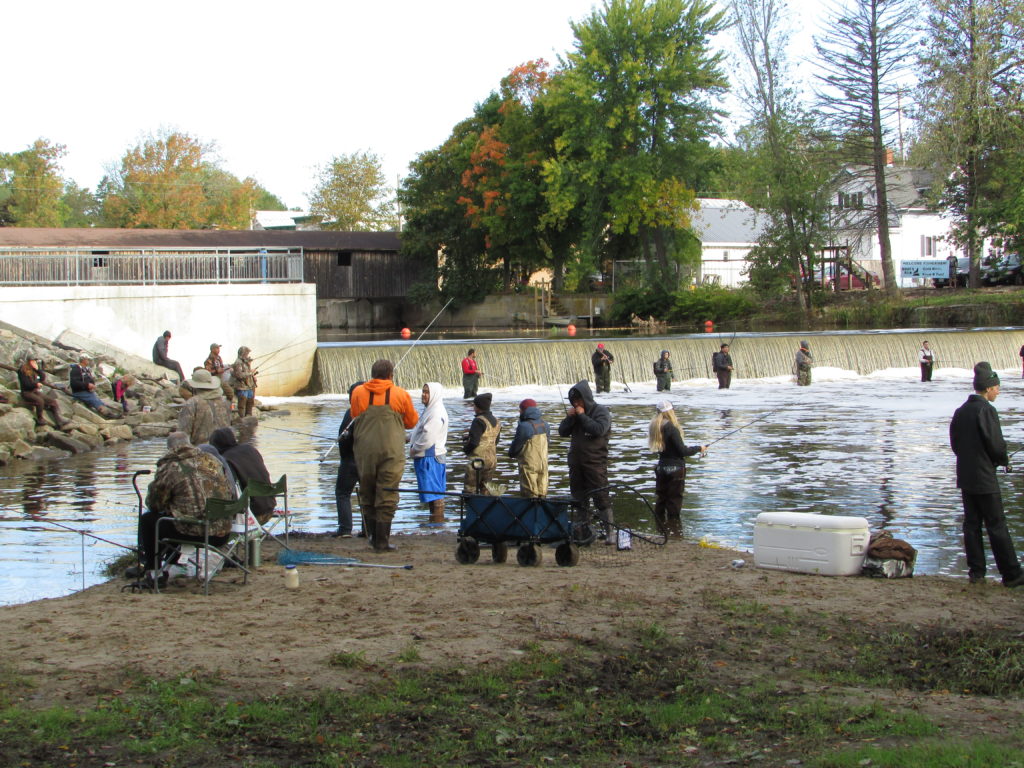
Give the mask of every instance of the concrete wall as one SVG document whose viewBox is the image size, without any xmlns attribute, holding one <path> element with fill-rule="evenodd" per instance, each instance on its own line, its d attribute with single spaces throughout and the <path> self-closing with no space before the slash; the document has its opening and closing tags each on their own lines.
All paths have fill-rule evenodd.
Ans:
<svg viewBox="0 0 1024 768">
<path fill-rule="evenodd" d="M 316 347 L 316 300 L 314 284 L 258 284 L 151 286 L 3 287 L 0 297 L 0 319 L 53 340 L 68 330 L 150 360 L 153 343 L 166 330 L 171 330 L 170 357 L 179 361 L 186 374 L 205 360 L 212 342 L 221 343 L 224 362 L 232 362 L 240 345 L 251 347 L 259 370 L 257 395 L 290 395 L 304 387 L 310 378 Z"/>
</svg>

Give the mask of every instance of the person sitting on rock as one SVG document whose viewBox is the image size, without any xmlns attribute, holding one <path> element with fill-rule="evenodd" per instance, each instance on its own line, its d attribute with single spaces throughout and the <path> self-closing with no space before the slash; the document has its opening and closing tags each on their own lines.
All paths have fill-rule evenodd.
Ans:
<svg viewBox="0 0 1024 768">
<path fill-rule="evenodd" d="M 230 407 L 221 393 L 220 382 L 212 377 L 209 371 L 204 368 L 198 368 L 193 373 L 193 377 L 186 382 L 195 394 L 185 404 L 181 409 L 178 416 L 178 430 L 187 434 L 192 445 L 198 445 L 207 442 L 213 432 L 219 428 L 229 426 L 231 418 Z"/>
<path fill-rule="evenodd" d="M 35 410 L 36 426 L 47 426 L 43 413 L 44 409 L 51 411 L 55 422 L 60 429 L 71 423 L 60 415 L 58 402 L 56 398 L 43 393 L 43 386 L 46 382 L 46 376 L 39 361 L 29 357 L 18 370 L 18 376 L 22 402 L 31 410 Z"/>
<path fill-rule="evenodd" d="M 96 393 L 96 384 L 91 368 L 91 358 L 84 354 L 79 357 L 79 363 L 71 366 L 69 372 L 71 392 L 72 397 L 98 413 L 105 418 L 113 418 L 120 415 L 108 408 Z"/>
</svg>

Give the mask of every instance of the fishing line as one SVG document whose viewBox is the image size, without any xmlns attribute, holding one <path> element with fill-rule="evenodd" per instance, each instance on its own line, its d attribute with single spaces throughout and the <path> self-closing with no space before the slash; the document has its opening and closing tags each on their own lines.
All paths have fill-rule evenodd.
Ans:
<svg viewBox="0 0 1024 768">
<path fill-rule="evenodd" d="M 452 296 L 424 329 L 406 352 L 394 367 L 396 371 L 406 357 L 419 342 L 425 334 L 438 318 L 447 308 L 454 299 Z"/>
<path fill-rule="evenodd" d="M 273 430 L 309 437 L 322 440 L 332 440 L 332 438 L 310 433 L 277 427 L 270 426 L 260 423 L 258 428 Z"/>
<path fill-rule="evenodd" d="M 783 410 L 780 408 L 769 412 L 739 427 L 732 430 L 710 442 L 706 444 L 708 447 L 754 424 L 765 419 L 781 410 Z"/>
<path fill-rule="evenodd" d="M 52 520 L 45 520 L 43 524 L 50 525 L 55 525 L 61 528 L 83 536 L 88 536 L 94 539 L 138 553 L 138 548 L 116 542 L 85 531 L 74 528 Z M 45 531 L 46 529 L 41 529 Z"/>
</svg>

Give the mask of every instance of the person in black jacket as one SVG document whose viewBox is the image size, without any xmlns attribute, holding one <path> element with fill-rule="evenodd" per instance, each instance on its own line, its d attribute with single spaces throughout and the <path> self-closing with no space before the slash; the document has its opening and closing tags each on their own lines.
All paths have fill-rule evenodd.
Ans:
<svg viewBox="0 0 1024 768">
<path fill-rule="evenodd" d="M 43 413 L 45 409 L 51 411 L 56 425 L 62 429 L 69 426 L 70 422 L 61 416 L 57 399 L 50 395 L 45 394 L 42 388 L 46 381 L 46 375 L 39 360 L 28 357 L 18 370 L 18 377 L 22 400 L 29 409 L 35 411 L 36 426 L 47 426 Z"/>
<path fill-rule="evenodd" d="M 604 343 L 598 343 L 597 347 L 592 355 L 592 365 L 595 375 L 595 383 L 597 393 L 606 392 L 610 392 L 611 375 L 610 370 L 614 357 L 605 347 Z"/>
<path fill-rule="evenodd" d="M 354 454 L 354 442 L 351 428 L 352 422 L 351 409 L 347 409 L 340 424 L 338 438 L 339 464 L 335 488 L 335 492 L 338 526 L 334 536 L 344 538 L 351 538 L 353 529 L 353 520 L 351 496 L 358 481 L 358 471 Z M 350 387 L 348 392 L 350 399 L 354 389 L 366 382 L 358 381 Z M 362 524 L 359 536 L 365 537 L 365 524 Z"/>
<path fill-rule="evenodd" d="M 672 404 L 662 400 L 656 407 L 657 411 L 649 426 L 649 449 L 659 454 L 659 460 L 655 468 L 656 490 L 655 518 L 659 529 L 667 535 L 680 536 L 682 532 L 680 516 L 686 473 L 685 458 L 699 454 L 704 457 L 709 449 L 707 445 L 686 446 Z"/>
<path fill-rule="evenodd" d="M 240 488 L 244 490 L 250 481 L 271 484 L 269 472 L 261 455 L 255 447 L 248 442 L 238 443 L 234 431 L 229 427 L 220 427 L 211 434 L 209 442 L 228 463 Z M 273 516 L 276 505 L 276 499 L 272 497 L 251 497 L 249 504 L 249 509 L 262 526 Z"/>
<path fill-rule="evenodd" d="M 81 355 L 78 363 L 69 367 L 69 380 L 72 397 L 92 409 L 105 418 L 112 418 L 119 415 L 107 408 L 96 392 L 95 378 L 90 367 L 91 359 L 88 355 Z"/>
<path fill-rule="evenodd" d="M 169 358 L 169 342 L 172 336 L 171 331 L 167 330 L 155 341 L 152 352 L 152 359 L 155 364 L 170 370 L 178 375 L 180 384 L 185 382 L 186 378 L 178 361 Z"/>
<path fill-rule="evenodd" d="M 712 359 L 712 368 L 717 377 L 719 384 L 719 389 L 726 389 L 730 388 L 732 372 L 734 368 L 730 353 L 730 348 L 729 344 L 721 344 L 719 352 L 713 354 Z"/>
<path fill-rule="evenodd" d="M 573 520 L 577 523 L 587 523 L 589 516 L 589 507 L 592 500 L 604 525 L 604 540 L 606 544 L 616 544 L 616 537 L 612 531 L 613 516 L 607 485 L 608 444 L 611 425 L 611 414 L 607 407 L 597 404 L 587 381 L 583 380 L 570 389 L 568 395 L 570 405 L 567 409 L 567 416 L 559 425 L 558 432 L 561 437 L 571 437 L 568 453 L 568 466 L 571 497 L 581 503 L 582 519 Z"/>
<path fill-rule="evenodd" d="M 995 469 L 997 465 L 1008 466 L 1009 461 L 997 411 L 991 404 L 998 396 L 1000 389 L 999 379 L 988 362 L 979 362 L 974 368 L 974 392 L 954 414 L 950 424 L 950 444 L 957 458 L 956 467 L 957 485 L 961 490 L 964 509 L 963 534 L 970 583 L 985 582 L 986 564 L 982 528 L 984 524 L 995 561 L 1005 587 L 1015 587 L 1024 584 L 1024 576 L 1006 522 Z"/>
</svg>

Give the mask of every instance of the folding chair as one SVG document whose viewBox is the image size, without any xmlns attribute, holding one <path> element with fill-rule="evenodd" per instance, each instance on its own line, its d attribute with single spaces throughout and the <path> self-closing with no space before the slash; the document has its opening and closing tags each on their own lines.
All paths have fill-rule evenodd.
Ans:
<svg viewBox="0 0 1024 768">
<path fill-rule="evenodd" d="M 204 583 L 204 594 L 209 595 L 209 584 L 213 577 L 210 568 L 209 556 L 212 551 L 243 571 L 243 583 L 246 583 L 250 570 L 235 556 L 234 551 L 239 541 L 246 542 L 248 538 L 248 515 L 241 540 L 233 531 L 223 548 L 210 544 L 209 537 L 211 523 L 226 519 L 233 519 L 238 514 L 248 512 L 249 494 L 244 491 L 238 500 L 229 500 L 210 498 L 206 500 L 204 519 L 181 517 L 163 517 L 158 520 L 156 534 L 158 553 L 167 550 L 169 554 L 159 565 L 158 572 L 162 570 L 167 560 L 186 546 L 190 546 L 203 549 L 204 557 L 202 575 L 200 576 L 198 558 L 196 564 L 196 578 Z M 160 532 L 161 526 L 171 522 L 173 528 L 174 522 L 179 522 L 202 526 L 204 534 L 203 542 L 179 538 L 174 535 L 161 537 Z M 159 578 L 154 581 L 154 590 L 159 592 Z"/>
<path fill-rule="evenodd" d="M 283 510 L 276 509 L 266 523 L 256 522 L 263 534 L 272 538 L 282 547 L 289 549 L 290 518 L 294 515 L 288 510 L 287 475 L 282 475 L 276 483 L 268 484 L 257 481 L 249 481 L 246 486 L 245 492 L 250 498 L 283 497 Z M 283 542 L 272 532 L 283 519 L 285 527 L 284 540 Z"/>
</svg>

